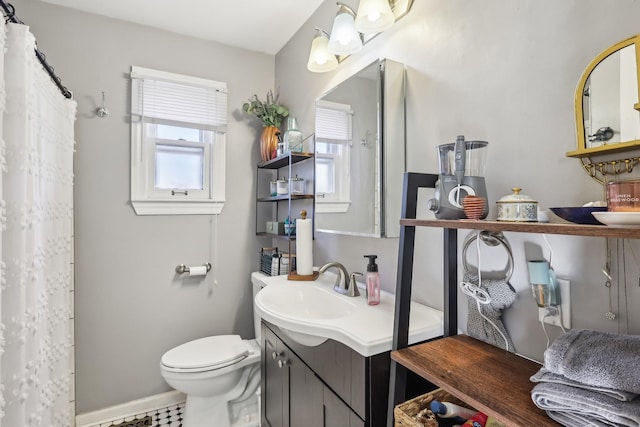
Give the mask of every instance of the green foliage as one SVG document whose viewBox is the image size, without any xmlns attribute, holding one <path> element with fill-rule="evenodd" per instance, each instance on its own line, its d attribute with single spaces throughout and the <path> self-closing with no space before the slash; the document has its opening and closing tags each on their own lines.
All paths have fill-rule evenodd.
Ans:
<svg viewBox="0 0 640 427">
<path fill-rule="evenodd" d="M 275 126 L 279 128 L 281 126 L 283 119 L 289 115 L 289 111 L 287 107 L 279 104 L 279 95 L 277 92 L 275 97 L 271 89 L 266 93 L 266 101 L 261 101 L 255 93 L 249 100 L 249 102 L 244 103 L 242 107 L 243 111 L 250 114 L 253 114 L 261 120 L 264 126 Z"/>
</svg>

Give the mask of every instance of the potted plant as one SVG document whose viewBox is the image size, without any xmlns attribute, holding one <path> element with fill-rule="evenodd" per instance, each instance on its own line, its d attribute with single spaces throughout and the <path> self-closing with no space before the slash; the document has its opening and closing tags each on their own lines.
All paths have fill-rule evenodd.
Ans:
<svg viewBox="0 0 640 427">
<path fill-rule="evenodd" d="M 255 93 L 242 107 L 243 111 L 249 114 L 253 114 L 261 120 L 264 127 L 260 141 L 260 149 L 262 161 L 266 161 L 276 157 L 277 147 L 280 131 L 280 127 L 284 118 L 288 116 L 289 112 L 288 108 L 279 103 L 279 93 L 274 94 L 270 89 L 266 95 L 266 101 L 261 101 Z"/>
</svg>

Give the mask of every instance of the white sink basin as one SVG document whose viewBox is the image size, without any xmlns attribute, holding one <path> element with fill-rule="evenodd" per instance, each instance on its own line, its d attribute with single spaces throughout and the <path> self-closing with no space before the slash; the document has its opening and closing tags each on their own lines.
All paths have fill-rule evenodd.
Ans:
<svg viewBox="0 0 640 427">
<path fill-rule="evenodd" d="M 394 295 L 382 291 L 380 305 L 372 306 L 367 305 L 364 289 L 360 289 L 361 297 L 349 297 L 333 291 L 336 276 L 331 272 L 325 272 L 315 281 L 289 281 L 286 276 L 261 276 L 265 286 L 255 297 L 255 309 L 263 319 L 277 326 L 292 339 L 304 345 L 311 346 L 320 345 L 328 339 L 333 339 L 348 346 L 364 356 L 369 356 L 381 353 L 391 349 L 394 314 Z M 443 335 L 443 312 L 412 301 L 411 306 L 409 344 Z"/>
<path fill-rule="evenodd" d="M 353 314 L 357 306 L 346 298 L 341 296 L 330 288 L 310 286 L 308 282 L 291 282 L 284 286 L 275 286 L 267 292 L 261 293 L 261 305 L 283 317 L 302 320 L 321 319 L 336 319 Z"/>
</svg>

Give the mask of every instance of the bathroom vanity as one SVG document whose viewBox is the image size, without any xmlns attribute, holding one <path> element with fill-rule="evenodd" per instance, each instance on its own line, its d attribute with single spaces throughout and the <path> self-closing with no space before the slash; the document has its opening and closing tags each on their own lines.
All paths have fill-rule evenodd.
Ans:
<svg viewBox="0 0 640 427">
<path fill-rule="evenodd" d="M 382 290 L 379 305 L 369 306 L 362 288 L 360 297 L 348 297 L 333 290 L 338 276 L 331 271 L 326 271 L 313 281 L 289 281 L 286 276 L 259 277 L 262 288 L 254 297 L 255 319 L 261 319 L 261 416 L 264 427 L 380 427 L 385 426 L 395 305 L 395 296 Z M 411 325 L 408 332 L 409 343 L 421 343 L 443 335 L 443 313 L 439 310 L 411 301 Z"/>
<path fill-rule="evenodd" d="M 390 360 L 389 351 L 372 356 L 365 357 L 343 344 L 334 340 L 328 340 L 317 346 L 304 346 L 291 339 L 276 326 L 262 321 L 262 359 L 261 363 L 262 377 L 262 425 L 270 427 L 380 427 L 385 425 Z"/>
</svg>

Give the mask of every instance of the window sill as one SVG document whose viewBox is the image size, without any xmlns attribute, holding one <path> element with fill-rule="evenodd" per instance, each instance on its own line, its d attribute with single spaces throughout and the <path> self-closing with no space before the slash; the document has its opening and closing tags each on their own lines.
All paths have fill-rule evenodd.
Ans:
<svg viewBox="0 0 640 427">
<path fill-rule="evenodd" d="M 224 206 L 224 201 L 217 202 L 208 200 L 200 201 L 161 201 L 139 200 L 132 200 L 133 209 L 137 215 L 215 215 L 220 214 Z"/>
<path fill-rule="evenodd" d="M 315 204 L 316 213 L 345 213 L 348 211 L 351 201 L 345 202 L 325 202 L 316 200 L 316 206 Z"/>
</svg>

